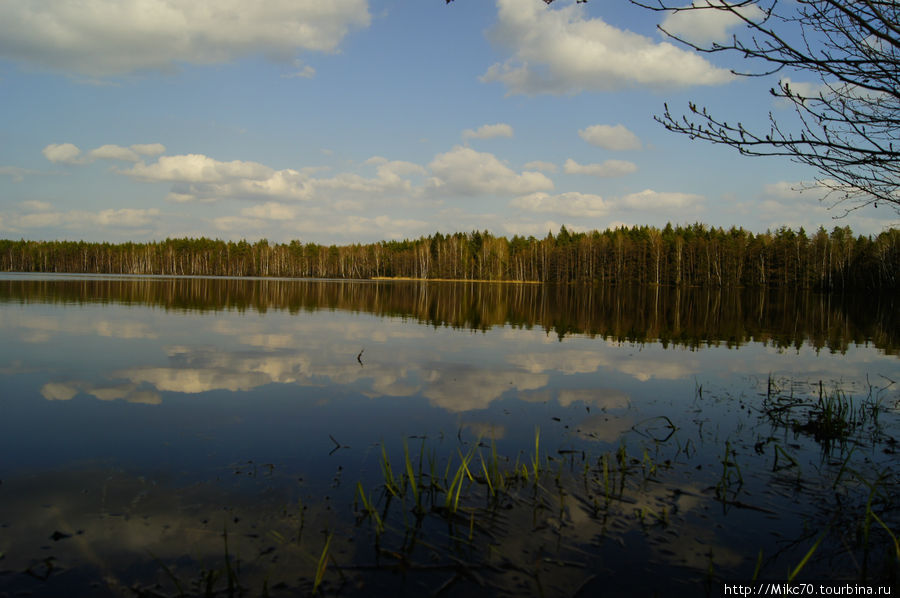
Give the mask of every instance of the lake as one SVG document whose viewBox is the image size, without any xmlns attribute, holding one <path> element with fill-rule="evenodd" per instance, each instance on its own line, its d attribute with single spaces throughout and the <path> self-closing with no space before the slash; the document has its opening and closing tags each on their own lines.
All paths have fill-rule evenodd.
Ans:
<svg viewBox="0 0 900 598">
<path fill-rule="evenodd" d="M 900 437 L 900 312 L 895 297 L 664 287 L 601 288 L 521 284 L 2 274 L 0 282 L 0 594 L 91 596 L 372 595 L 719 596 L 726 580 L 895 582 L 900 566 L 897 441 Z"/>
</svg>

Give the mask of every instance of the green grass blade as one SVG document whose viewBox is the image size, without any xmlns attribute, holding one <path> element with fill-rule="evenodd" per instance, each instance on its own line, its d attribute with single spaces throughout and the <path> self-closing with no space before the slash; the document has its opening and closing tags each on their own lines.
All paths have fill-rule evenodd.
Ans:
<svg viewBox="0 0 900 598">
<path fill-rule="evenodd" d="M 825 537 L 825 532 L 823 532 L 816 541 L 797 566 L 791 572 L 788 577 L 788 582 L 792 581 L 799 573 L 811 558 L 813 554 L 824 539 Z"/>
</svg>

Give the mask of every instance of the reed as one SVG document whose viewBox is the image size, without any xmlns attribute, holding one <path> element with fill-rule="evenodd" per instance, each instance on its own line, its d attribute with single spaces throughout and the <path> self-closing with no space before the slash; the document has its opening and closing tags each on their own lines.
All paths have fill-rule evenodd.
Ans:
<svg viewBox="0 0 900 598">
<path fill-rule="evenodd" d="M 408 447 L 408 443 L 405 439 L 403 444 L 404 452 L 404 461 L 406 477 L 406 484 L 410 489 L 413 495 L 414 507 L 415 514 L 420 517 L 425 513 L 422 504 L 422 490 L 424 485 L 422 483 L 422 457 L 424 450 L 424 439 L 423 441 L 423 449 L 419 451 L 418 475 L 413 466 Z"/>
<path fill-rule="evenodd" d="M 329 550 L 331 541 L 333 536 L 333 531 L 327 535 L 327 537 L 323 549 L 319 558 L 315 573 L 313 588 L 313 595 L 317 594 L 319 588 L 324 578 L 329 557 Z"/>
<path fill-rule="evenodd" d="M 536 426 L 535 431 L 534 452 L 532 460 L 532 469 L 535 480 L 536 481 L 541 469 L 540 446 L 540 427 Z"/>
<path fill-rule="evenodd" d="M 721 460 L 722 468 L 722 473 L 719 480 L 716 485 L 716 496 L 724 503 L 735 494 L 743 487 L 744 482 L 740 467 L 735 459 L 736 455 L 736 451 L 731 446 L 730 441 L 726 441 L 725 452 Z"/>
<path fill-rule="evenodd" d="M 445 501 L 445 506 L 449 513 L 454 514 L 458 511 L 462 487 L 466 477 L 470 482 L 475 481 L 468 466 L 474 456 L 477 446 L 476 444 L 467 454 L 463 455 L 461 451 L 457 451 L 461 460 L 461 462 L 446 492 Z"/>
<path fill-rule="evenodd" d="M 384 482 L 384 486 L 387 491 L 396 497 L 400 497 L 400 487 L 394 475 L 389 458 L 388 458 L 386 446 L 384 442 L 382 442 L 381 449 L 381 469 Z"/>
<path fill-rule="evenodd" d="M 372 519 L 376 534 L 377 538 L 385 531 L 383 521 L 378 512 L 364 490 L 361 482 L 357 482 L 357 488 L 360 499 L 365 515 Z"/>
</svg>

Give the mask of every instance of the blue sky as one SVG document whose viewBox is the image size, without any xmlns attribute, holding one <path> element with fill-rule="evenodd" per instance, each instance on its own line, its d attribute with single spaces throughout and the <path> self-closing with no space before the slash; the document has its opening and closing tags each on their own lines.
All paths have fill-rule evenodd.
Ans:
<svg viewBox="0 0 900 598">
<path fill-rule="evenodd" d="M 876 233 L 897 222 L 883 210 L 828 210 L 817 190 L 798 191 L 816 172 L 782 159 L 740 157 L 736 152 L 669 133 L 653 120 L 665 104 L 680 111 L 693 99 L 734 120 L 765 125 L 768 113 L 791 118 L 766 92 L 778 79 L 731 77 L 727 56 L 701 56 L 668 42 L 656 29 L 664 16 L 620 2 L 558 0 L 549 8 L 540 0 L 416 0 L 270 0 L 248 3 L 235 0 L 83 0 L 0 1 L 0 238 L 138 241 L 187 236 L 342 244 L 484 229 L 499 235 L 545 235 L 563 225 L 579 231 L 622 225 L 704 222 L 714 226 L 741 226 L 757 232 L 780 227 L 850 226 L 858 233 Z M 702 41 L 729 34 L 728 24 L 690 16 L 665 26 Z"/>
</svg>

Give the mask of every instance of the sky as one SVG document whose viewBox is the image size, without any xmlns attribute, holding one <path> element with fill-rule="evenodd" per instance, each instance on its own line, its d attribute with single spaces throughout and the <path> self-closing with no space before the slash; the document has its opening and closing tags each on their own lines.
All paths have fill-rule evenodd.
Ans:
<svg viewBox="0 0 900 598">
<path fill-rule="evenodd" d="M 425 0 L 30 0 L 0 0 L 0 239 L 142 241 L 192 237 L 347 244 L 477 230 L 505 236 L 556 233 L 562 225 L 576 232 L 620 226 L 704 223 L 719 227 L 741 226 L 751 231 L 848 226 L 858 233 L 875 234 L 900 222 L 890 210 L 868 208 L 850 212 L 821 201 L 812 169 L 783 159 L 741 157 L 736 151 L 671 133 L 653 119 L 667 106 L 680 113 L 692 100 L 727 118 L 765 129 L 769 113 L 789 121 L 792 112 L 767 92 L 778 79 L 734 77 L 730 69 L 743 66 L 732 57 L 696 53 L 667 39 L 658 25 L 700 42 L 729 39 L 734 23 L 681 12 L 678 20 L 622 2 L 558 0 L 548 7 L 540 0 Z M 784 72 L 798 85 L 817 83 Z"/>
</svg>

